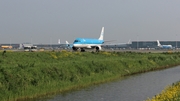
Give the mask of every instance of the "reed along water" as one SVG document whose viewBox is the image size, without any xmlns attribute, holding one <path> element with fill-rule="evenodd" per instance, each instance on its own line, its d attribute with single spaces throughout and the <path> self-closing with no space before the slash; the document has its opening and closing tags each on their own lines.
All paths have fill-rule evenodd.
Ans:
<svg viewBox="0 0 180 101">
<path fill-rule="evenodd" d="M 155 95 L 159 93 L 166 87 L 180 80 L 180 66 L 177 66 L 175 67 L 162 70 L 155 71 L 129 76 L 119 80 L 107 83 L 89 87 L 84 89 L 74 91 L 63 94 L 59 94 L 52 97 L 34 99 L 32 100 L 31 98 L 31 101 L 75 101 L 143 101 L 147 99 L 148 97 L 151 98 Z"/>
</svg>

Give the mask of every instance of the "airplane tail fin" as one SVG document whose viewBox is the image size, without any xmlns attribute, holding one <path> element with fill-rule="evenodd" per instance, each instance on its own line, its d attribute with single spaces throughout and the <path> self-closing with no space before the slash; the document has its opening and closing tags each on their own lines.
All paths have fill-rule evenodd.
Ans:
<svg viewBox="0 0 180 101">
<path fill-rule="evenodd" d="M 131 44 L 131 40 L 130 38 L 127 44 Z"/>
<path fill-rule="evenodd" d="M 60 39 L 58 39 L 58 44 L 60 44 Z"/>
<path fill-rule="evenodd" d="M 66 44 L 69 44 L 68 40 L 67 42 L 66 40 Z"/>
<path fill-rule="evenodd" d="M 66 46 L 70 47 L 68 46 L 70 46 L 68 41 L 66 41 Z"/>
<path fill-rule="evenodd" d="M 74 47 L 73 46 L 71 43 L 70 45 L 68 41 L 66 41 L 66 45 L 69 49 Z"/>
<path fill-rule="evenodd" d="M 157 41 L 157 46 L 161 46 L 160 42 L 159 41 L 158 39 Z"/>
<path fill-rule="evenodd" d="M 19 44 L 19 49 L 23 49 L 24 47 L 24 45 L 23 44 Z"/>
<path fill-rule="evenodd" d="M 101 33 L 99 39 L 99 40 L 103 40 L 104 32 L 104 27 L 102 27 Z"/>
</svg>

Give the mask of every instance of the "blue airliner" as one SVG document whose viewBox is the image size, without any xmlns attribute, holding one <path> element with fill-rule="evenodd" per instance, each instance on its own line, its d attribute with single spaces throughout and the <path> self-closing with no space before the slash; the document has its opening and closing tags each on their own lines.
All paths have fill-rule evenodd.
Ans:
<svg viewBox="0 0 180 101">
<path fill-rule="evenodd" d="M 102 49 L 101 46 L 104 42 L 103 38 L 104 34 L 104 27 L 102 27 L 102 29 L 99 39 L 95 39 L 85 38 L 76 38 L 74 42 L 73 43 L 72 48 L 75 52 L 76 51 L 80 49 L 81 51 L 85 51 L 85 49 L 89 49 L 93 48 L 97 49 L 95 50 L 98 51 Z"/>
<path fill-rule="evenodd" d="M 161 45 L 158 39 L 157 42 L 157 46 L 164 49 L 172 49 L 173 48 L 172 45 Z"/>
</svg>

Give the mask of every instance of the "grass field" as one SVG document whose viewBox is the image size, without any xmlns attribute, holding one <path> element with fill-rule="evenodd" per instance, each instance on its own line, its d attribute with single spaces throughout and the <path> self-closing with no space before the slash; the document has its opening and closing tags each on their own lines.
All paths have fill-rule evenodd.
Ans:
<svg viewBox="0 0 180 101">
<path fill-rule="evenodd" d="M 13 52 L 9 51 L 4 54 L 0 51 L 0 97 L 2 101 L 22 99 L 37 97 L 43 95 L 57 93 L 75 89 L 77 89 L 92 85 L 97 84 L 119 78 L 125 76 L 149 71 L 171 67 L 180 64 L 180 52 L 170 53 L 146 53 L 124 52 L 101 52 L 97 53 L 93 52 L 69 52 L 65 51 L 57 52 Z"/>
</svg>

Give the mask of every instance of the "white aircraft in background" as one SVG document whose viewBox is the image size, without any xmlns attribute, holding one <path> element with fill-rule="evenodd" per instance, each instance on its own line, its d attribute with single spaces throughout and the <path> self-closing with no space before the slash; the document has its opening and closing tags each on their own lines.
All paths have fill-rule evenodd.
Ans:
<svg viewBox="0 0 180 101">
<path fill-rule="evenodd" d="M 73 44 L 69 44 L 68 40 L 67 42 L 66 40 L 66 46 L 70 49 L 71 48 L 72 50 Z"/>
<path fill-rule="evenodd" d="M 161 45 L 158 39 L 157 42 L 157 46 L 164 49 L 172 49 L 173 48 L 172 45 Z"/>
<path fill-rule="evenodd" d="M 65 45 L 65 43 L 61 43 L 59 38 L 58 40 L 58 48 L 63 48 Z"/>
<path fill-rule="evenodd" d="M 58 44 L 61 44 L 60 39 L 58 39 Z"/>
</svg>

